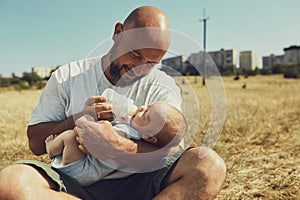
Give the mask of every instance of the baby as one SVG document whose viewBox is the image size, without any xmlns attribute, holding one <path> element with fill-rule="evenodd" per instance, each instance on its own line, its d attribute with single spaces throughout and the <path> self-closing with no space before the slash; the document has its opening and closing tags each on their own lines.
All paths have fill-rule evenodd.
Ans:
<svg viewBox="0 0 300 200">
<path fill-rule="evenodd" d="M 122 122 L 112 122 L 113 127 L 119 135 L 136 140 L 143 140 L 152 144 L 160 148 L 170 143 L 171 146 L 177 146 L 180 142 L 187 131 L 187 125 L 183 115 L 178 109 L 164 102 L 157 102 L 147 106 L 143 106 L 139 107 L 130 120 L 130 124 Z M 99 160 L 90 155 L 86 155 L 81 151 L 79 150 L 77 141 L 75 139 L 75 135 L 73 130 L 68 130 L 56 136 L 51 135 L 45 139 L 47 153 L 52 160 L 52 166 L 62 171 L 77 180 L 83 186 L 89 185 L 102 179 L 107 177 L 112 178 L 122 178 L 130 175 L 130 173 L 121 172 L 108 167 Z"/>
</svg>

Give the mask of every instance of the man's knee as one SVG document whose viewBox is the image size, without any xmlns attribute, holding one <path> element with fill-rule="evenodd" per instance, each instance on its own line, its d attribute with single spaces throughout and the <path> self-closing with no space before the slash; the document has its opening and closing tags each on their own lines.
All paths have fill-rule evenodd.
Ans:
<svg viewBox="0 0 300 200">
<path fill-rule="evenodd" d="M 21 174 L 24 173 L 24 169 L 26 169 L 27 168 L 22 165 L 12 165 L 5 168 L 0 171 L 0 199 L 11 199 L 14 197 L 15 193 L 15 191 L 17 191 L 19 185 L 21 185 L 21 182 L 22 178 Z"/>
<path fill-rule="evenodd" d="M 216 182 L 215 181 L 223 183 L 224 180 L 226 175 L 226 166 L 224 161 L 216 152 L 209 148 L 205 147 L 197 147 L 187 151 L 186 159 L 187 159 L 194 163 L 194 165 L 195 175 L 199 174 L 203 180 L 203 178 L 210 180 L 208 179 L 213 179 L 212 181 Z"/>
<path fill-rule="evenodd" d="M 10 183 L 10 180 L 15 180 L 20 178 L 20 176 L 19 175 L 23 173 L 24 169 L 24 166 L 22 165 L 16 164 L 18 165 L 11 165 L 5 168 L 0 171 L 0 183 L 1 187 L 4 183 Z"/>
<path fill-rule="evenodd" d="M 44 187 L 48 185 L 48 184 L 37 171 L 32 167 L 28 165 L 20 164 L 14 164 L 16 165 L 11 165 L 5 168 L 0 171 L 0 199 L 5 199 L 5 198 L 9 199 L 14 197 L 17 195 L 21 195 L 22 192 L 26 186 L 31 185 L 40 184 L 41 187 Z"/>
<path fill-rule="evenodd" d="M 204 147 L 197 147 L 187 151 L 185 157 L 188 161 L 192 169 L 190 168 L 188 173 L 190 177 L 189 180 L 195 184 L 195 188 L 198 192 L 199 199 L 213 199 L 217 195 L 221 188 L 225 179 L 226 175 L 226 166 L 223 160 L 216 152 L 211 149 Z"/>
</svg>

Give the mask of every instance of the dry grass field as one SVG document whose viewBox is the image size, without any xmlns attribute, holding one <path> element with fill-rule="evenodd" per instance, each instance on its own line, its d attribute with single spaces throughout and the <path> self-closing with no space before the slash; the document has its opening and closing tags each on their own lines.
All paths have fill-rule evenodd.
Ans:
<svg viewBox="0 0 300 200">
<path fill-rule="evenodd" d="M 242 78 L 238 81 L 233 81 L 233 77 L 227 77 L 223 79 L 226 92 L 226 104 L 227 114 L 224 127 L 217 144 L 214 148 L 225 160 L 228 170 L 227 178 L 217 199 L 300 199 L 300 126 L 300 80 L 284 79 L 280 76 L 255 76 L 257 77 Z M 0 169 L 20 159 L 37 159 L 49 162 L 46 156 L 37 157 L 32 155 L 28 148 L 26 133 L 26 127 L 32 110 L 35 106 L 42 91 L 38 90 L 35 91 L 0 91 L 0 102 L 1 106 L 0 115 Z M 209 123 L 210 119 L 210 96 L 206 88 L 201 86 L 201 78 L 187 77 L 195 90 L 200 104 L 201 115 L 200 128 L 193 142 L 194 145 L 201 145 Z M 245 82 L 247 87 L 242 89 Z"/>
</svg>

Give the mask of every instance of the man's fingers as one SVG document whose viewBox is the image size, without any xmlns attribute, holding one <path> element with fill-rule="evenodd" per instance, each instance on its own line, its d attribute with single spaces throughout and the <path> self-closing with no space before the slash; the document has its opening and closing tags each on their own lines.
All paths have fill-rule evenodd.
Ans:
<svg viewBox="0 0 300 200">
<path fill-rule="evenodd" d="M 111 104 L 107 103 L 97 103 L 93 105 L 94 111 L 96 113 L 104 111 L 111 111 L 112 107 L 111 108 Z"/>
<path fill-rule="evenodd" d="M 107 98 L 103 96 L 91 96 L 93 97 L 89 97 L 88 100 L 84 103 L 88 106 L 92 106 L 94 104 L 98 103 L 102 103 L 107 102 Z"/>
<path fill-rule="evenodd" d="M 88 155 L 90 155 L 90 153 L 84 146 L 80 144 L 79 146 L 78 146 L 80 150 L 84 153 Z"/>
<path fill-rule="evenodd" d="M 91 105 L 90 106 L 86 105 L 84 111 L 85 114 L 88 114 L 94 117 L 95 119 L 100 120 L 100 119 L 105 120 L 113 120 L 114 117 L 113 117 L 111 104 L 110 104 L 106 102 L 99 102 Z M 101 95 L 100 98 L 101 100 Z M 88 101 L 90 101 L 89 99 Z"/>
<path fill-rule="evenodd" d="M 110 104 L 106 103 L 96 103 L 89 106 L 86 106 L 85 108 L 85 112 L 86 114 L 91 113 L 95 113 L 105 111 L 107 111 L 112 109 Z"/>
<path fill-rule="evenodd" d="M 76 141 L 80 144 L 82 144 L 82 141 L 79 136 L 76 136 Z"/>
<path fill-rule="evenodd" d="M 100 112 L 96 114 L 97 119 L 100 120 L 104 120 L 113 121 L 114 119 L 113 113 L 110 111 L 106 111 L 108 112 Z"/>
</svg>

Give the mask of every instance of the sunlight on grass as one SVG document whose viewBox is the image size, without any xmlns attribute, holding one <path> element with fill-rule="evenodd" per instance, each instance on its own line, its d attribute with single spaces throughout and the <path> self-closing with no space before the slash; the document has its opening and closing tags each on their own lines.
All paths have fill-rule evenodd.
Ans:
<svg viewBox="0 0 300 200">
<path fill-rule="evenodd" d="M 233 81 L 233 77 L 227 77 L 223 79 L 226 91 L 227 114 L 224 128 L 217 144 L 214 149 L 223 157 L 227 165 L 228 171 L 227 179 L 217 199 L 299 199 L 300 177 L 300 142 L 299 138 L 300 128 L 300 80 L 284 79 L 280 76 L 254 76 L 256 77 L 242 78 L 238 81 Z M 47 156 L 34 157 L 28 148 L 26 129 L 32 111 L 35 106 L 42 91 L 37 89 L 36 91 L 8 91 L 0 93 L 1 108 L 0 115 L 0 140 L 1 144 L 0 159 L 0 169 L 20 159 L 36 159 L 49 162 Z M 193 87 L 199 103 L 201 120 L 198 127 L 194 126 L 190 128 L 196 131 L 196 135 L 191 142 L 192 145 L 201 145 L 210 122 L 210 114 L 211 110 L 210 95 L 207 89 L 202 86 L 201 77 L 187 77 L 186 79 Z M 182 85 L 182 80 L 178 78 L 177 83 Z M 245 90 L 241 87 L 246 84 Z"/>
</svg>

